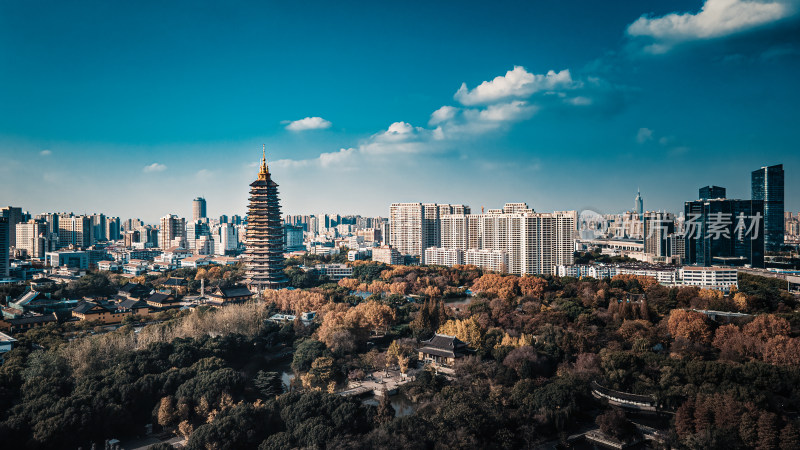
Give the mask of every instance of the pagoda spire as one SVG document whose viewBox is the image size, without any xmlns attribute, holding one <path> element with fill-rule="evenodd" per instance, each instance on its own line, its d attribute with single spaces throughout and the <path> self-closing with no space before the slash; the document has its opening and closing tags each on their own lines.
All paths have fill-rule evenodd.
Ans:
<svg viewBox="0 0 800 450">
<path fill-rule="evenodd" d="M 259 180 L 266 180 L 268 173 L 269 175 L 269 170 L 266 162 L 265 149 L 265 144 L 262 144 L 262 158 L 260 170 L 258 177 Z"/>
</svg>

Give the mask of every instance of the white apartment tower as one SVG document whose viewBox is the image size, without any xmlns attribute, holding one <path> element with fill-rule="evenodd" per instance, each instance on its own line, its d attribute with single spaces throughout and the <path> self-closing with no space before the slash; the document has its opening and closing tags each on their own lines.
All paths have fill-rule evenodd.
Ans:
<svg viewBox="0 0 800 450">
<path fill-rule="evenodd" d="M 441 221 L 442 225 L 441 246 L 445 249 L 454 248 L 464 250 L 466 263 L 476 265 L 485 269 L 516 274 L 552 274 L 554 265 L 573 263 L 574 240 L 576 235 L 577 212 L 573 211 L 548 213 L 536 213 L 524 203 L 508 203 L 501 209 L 491 209 L 486 214 L 452 215 L 443 217 Z"/>
<path fill-rule="evenodd" d="M 404 255 L 418 256 L 421 264 L 425 262 L 425 249 L 432 247 L 441 247 L 441 235 L 442 217 L 454 214 L 466 215 L 470 213 L 470 208 L 465 205 L 437 204 L 433 203 L 393 203 L 390 208 L 390 236 L 389 241 L 390 245 Z"/>
</svg>

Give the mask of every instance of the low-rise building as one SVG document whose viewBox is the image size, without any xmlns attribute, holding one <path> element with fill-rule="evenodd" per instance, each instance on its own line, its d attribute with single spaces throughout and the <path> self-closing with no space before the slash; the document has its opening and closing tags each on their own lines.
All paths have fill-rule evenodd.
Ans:
<svg viewBox="0 0 800 450">
<path fill-rule="evenodd" d="M 471 249 L 466 251 L 466 264 L 476 266 L 486 270 L 502 273 L 507 273 L 508 271 L 509 260 L 508 253 L 502 250 L 495 250 L 483 249 L 481 250 Z"/>
<path fill-rule="evenodd" d="M 152 294 L 145 300 L 148 305 L 152 308 L 161 309 L 161 310 L 175 308 L 180 306 L 180 301 L 174 295 L 157 292 Z"/>
<path fill-rule="evenodd" d="M 98 261 L 97 266 L 98 270 L 107 271 L 118 271 L 121 267 L 119 263 L 115 261 Z"/>
<path fill-rule="evenodd" d="M 13 349 L 17 341 L 17 340 L 7 334 L 0 332 L 0 364 L 4 363 L 4 355 Z"/>
<path fill-rule="evenodd" d="M 457 265 L 461 265 L 465 264 L 465 254 L 464 250 L 456 248 L 450 248 L 430 247 L 425 250 L 425 263 L 428 265 L 436 265 L 450 267 Z"/>
<path fill-rule="evenodd" d="M 680 277 L 683 285 L 690 286 L 694 286 L 706 289 L 713 289 L 728 292 L 734 287 L 738 287 L 738 282 L 737 269 L 730 267 L 711 267 L 689 266 L 684 266 L 680 271 Z"/>
<path fill-rule="evenodd" d="M 381 262 L 385 264 L 396 265 L 404 263 L 404 257 L 400 253 L 400 252 L 390 246 L 380 246 L 372 249 L 372 260 L 377 262 Z"/>
<path fill-rule="evenodd" d="M 218 306 L 223 306 L 231 304 L 242 303 L 251 299 L 254 294 L 247 287 L 239 285 L 233 285 L 235 286 L 218 287 L 214 292 L 207 294 L 208 299 L 206 303 Z"/>
<path fill-rule="evenodd" d="M 454 336 L 439 334 L 435 334 L 431 339 L 421 342 L 422 347 L 418 349 L 419 356 L 419 360 L 426 364 L 430 364 L 437 368 L 452 368 L 456 360 L 466 355 L 468 350 L 467 344 L 460 340 Z"/>
<path fill-rule="evenodd" d="M 204 256 L 199 255 L 197 256 L 193 256 L 181 259 L 180 262 L 180 268 L 196 268 L 210 265 L 210 261 Z"/>
<path fill-rule="evenodd" d="M 351 277 L 353 273 L 353 268 L 345 264 L 321 264 L 305 269 L 308 270 L 315 270 L 321 275 L 327 276 L 332 280 L 340 280 L 344 278 Z"/>
</svg>

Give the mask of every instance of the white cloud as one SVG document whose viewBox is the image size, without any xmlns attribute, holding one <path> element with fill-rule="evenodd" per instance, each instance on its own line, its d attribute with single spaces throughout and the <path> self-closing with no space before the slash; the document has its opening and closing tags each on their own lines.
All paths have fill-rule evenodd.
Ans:
<svg viewBox="0 0 800 450">
<path fill-rule="evenodd" d="M 443 122 L 453 119 L 458 112 L 459 112 L 459 108 L 451 106 L 443 106 L 431 114 L 431 118 L 429 121 L 429 125 L 436 125 Z"/>
<path fill-rule="evenodd" d="M 157 163 L 153 163 L 149 165 L 148 165 L 143 168 L 143 172 L 147 173 L 154 172 L 161 172 L 167 169 L 167 166 L 163 164 Z"/>
<path fill-rule="evenodd" d="M 317 129 L 325 129 L 330 128 L 332 124 L 331 122 L 320 117 L 307 117 L 302 119 L 288 122 L 285 128 L 291 131 L 301 131 Z"/>
<path fill-rule="evenodd" d="M 42 150 L 40 153 L 41 156 L 50 156 L 52 153 L 52 151 L 45 149 L 46 150 Z"/>
<path fill-rule="evenodd" d="M 636 140 L 639 144 L 642 144 L 653 139 L 653 130 L 646 128 L 640 128 L 637 133 Z"/>
<path fill-rule="evenodd" d="M 771 1 L 743 0 L 707 0 L 698 13 L 671 13 L 661 17 L 649 17 L 644 15 L 628 26 L 627 35 L 636 38 L 648 38 L 654 41 L 643 49 L 650 53 L 665 53 L 678 44 L 685 42 L 718 38 L 754 29 L 780 20 L 796 14 L 798 0 L 775 0 Z"/>
<path fill-rule="evenodd" d="M 470 91 L 464 82 L 453 97 L 463 105 L 470 105 L 487 104 L 510 98 L 525 98 L 537 92 L 552 90 L 573 88 L 575 84 L 568 69 L 557 72 L 550 70 L 544 75 L 530 73 L 522 66 L 516 66 L 503 76 L 498 76 L 490 81 L 485 81 Z"/>
<path fill-rule="evenodd" d="M 324 153 L 319 156 L 320 164 L 324 167 L 329 166 L 335 164 L 340 164 L 345 163 L 353 158 L 356 152 L 356 148 L 341 148 L 338 152 Z"/>
</svg>

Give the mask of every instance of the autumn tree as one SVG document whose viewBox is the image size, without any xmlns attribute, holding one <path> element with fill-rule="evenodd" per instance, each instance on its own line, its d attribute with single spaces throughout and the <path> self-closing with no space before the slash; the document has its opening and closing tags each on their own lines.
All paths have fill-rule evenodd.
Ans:
<svg viewBox="0 0 800 450">
<path fill-rule="evenodd" d="M 668 331 L 675 339 L 684 339 L 690 342 L 706 344 L 710 342 L 712 336 L 710 327 L 707 321 L 707 317 L 702 313 L 677 309 L 671 312 L 668 321 Z"/>
</svg>

